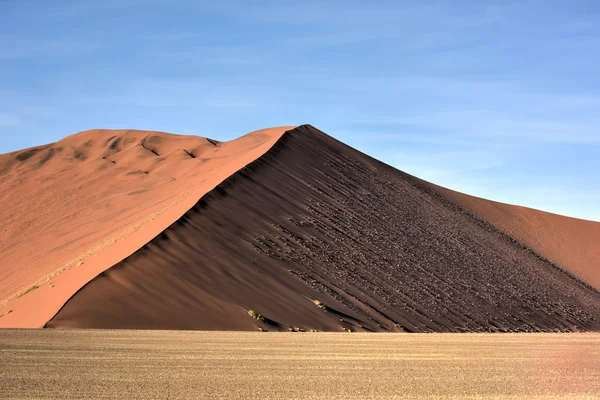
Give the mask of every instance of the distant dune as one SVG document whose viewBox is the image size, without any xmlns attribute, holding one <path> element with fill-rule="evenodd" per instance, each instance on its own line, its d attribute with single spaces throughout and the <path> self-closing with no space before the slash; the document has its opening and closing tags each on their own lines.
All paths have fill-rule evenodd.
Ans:
<svg viewBox="0 0 600 400">
<path fill-rule="evenodd" d="M 364 155 L 308 125 L 257 131 L 230 142 L 220 143 L 205 138 L 136 131 L 86 131 L 54 144 L 0 156 L 1 217 L 5 222 L 0 238 L 0 298 L 6 299 L 0 310 L 0 326 L 47 327 L 245 330 L 394 331 L 403 332 L 454 331 L 559 331 L 600 330 L 600 223 L 569 218 L 467 196 L 427 183 Z"/>
<path fill-rule="evenodd" d="M 443 194 L 473 213 L 490 222 L 506 233 L 554 263 L 562 267 L 600 291 L 600 223 L 596 222 L 567 217 L 524 207 L 515 206 L 487 200 L 438 187 Z"/>
</svg>

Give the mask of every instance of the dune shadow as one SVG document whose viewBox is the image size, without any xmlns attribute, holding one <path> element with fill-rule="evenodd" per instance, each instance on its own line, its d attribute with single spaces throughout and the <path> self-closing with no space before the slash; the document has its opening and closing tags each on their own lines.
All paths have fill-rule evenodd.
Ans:
<svg viewBox="0 0 600 400">
<path fill-rule="evenodd" d="M 283 325 L 278 322 L 263 316 L 261 322 L 272 327 L 279 328 L 283 328 Z"/>
</svg>

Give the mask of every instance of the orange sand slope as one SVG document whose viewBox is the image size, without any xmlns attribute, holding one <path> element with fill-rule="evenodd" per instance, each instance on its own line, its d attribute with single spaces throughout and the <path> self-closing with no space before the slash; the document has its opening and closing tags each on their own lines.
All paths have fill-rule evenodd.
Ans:
<svg viewBox="0 0 600 400">
<path fill-rule="evenodd" d="M 563 216 L 528 208 L 491 201 L 438 187 L 441 193 L 465 208 L 496 226 L 504 232 L 593 287 L 600 290 L 600 223 Z"/>
<path fill-rule="evenodd" d="M 229 176 L 265 153 L 290 126 L 256 131 L 229 142 L 222 143 L 203 137 L 174 135 L 169 133 L 129 130 L 93 130 L 81 132 L 55 143 L 0 156 L 0 218 L 3 222 L 0 238 L 0 316 L 0 326 L 41 327 L 54 315 L 73 293 L 95 276 L 130 255 L 179 218 L 205 194 Z M 19 296 L 28 291 L 27 296 Z"/>
</svg>

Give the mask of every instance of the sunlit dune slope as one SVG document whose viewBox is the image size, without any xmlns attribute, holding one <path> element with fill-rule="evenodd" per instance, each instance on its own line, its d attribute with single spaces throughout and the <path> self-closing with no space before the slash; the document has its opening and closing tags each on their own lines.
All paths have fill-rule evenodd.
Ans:
<svg viewBox="0 0 600 400">
<path fill-rule="evenodd" d="M 40 327 L 57 312 L 73 293 L 95 276 L 133 253 L 179 218 L 205 194 L 226 178 L 267 151 L 288 127 L 256 131 L 232 141 L 222 143 L 206 138 L 136 130 L 94 130 L 82 132 L 55 143 L 0 156 L 0 278 L 0 326 Z"/>
</svg>

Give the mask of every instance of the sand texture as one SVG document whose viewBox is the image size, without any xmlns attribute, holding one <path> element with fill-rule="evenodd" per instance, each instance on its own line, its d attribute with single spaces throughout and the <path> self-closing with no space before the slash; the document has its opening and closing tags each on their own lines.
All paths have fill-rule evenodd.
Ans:
<svg viewBox="0 0 600 400">
<path fill-rule="evenodd" d="M 126 130 L 95 130 L 82 132 L 52 144 L 0 156 L 0 219 L 3 223 L 0 233 L 0 316 L 0 326 L 23 327 L 42 327 L 78 289 L 103 271 L 129 256 L 182 216 L 205 194 L 229 176 L 267 151 L 288 127 L 256 131 L 232 141 L 220 143 L 203 137 L 174 135 L 158 132 Z"/>
<path fill-rule="evenodd" d="M 259 399 L 544 399 L 596 399 L 600 397 L 600 336 L 596 334 L 433 334 L 428 335 L 319 333 L 290 334 L 233 332 L 28 330 L 0 330 L 0 357 L 3 363 L 0 373 L 1 398 L 64 398 Z"/>
<path fill-rule="evenodd" d="M 600 223 L 567 217 L 524 207 L 515 206 L 487 200 L 438 187 L 441 193 L 454 201 L 461 206 L 493 224 L 509 235 L 592 286 L 600 291 Z"/>
<path fill-rule="evenodd" d="M 141 249 L 83 286 L 45 326 L 56 328 L 124 328 L 285 331 L 290 330 L 430 332 L 495 331 L 583 331 L 600 329 L 600 292 L 547 261 L 544 256 L 507 236 L 502 230 L 452 201 L 433 186 L 366 156 L 306 124 L 284 134 L 266 153 L 228 178 L 205 196 L 189 211 Z"/>
</svg>

